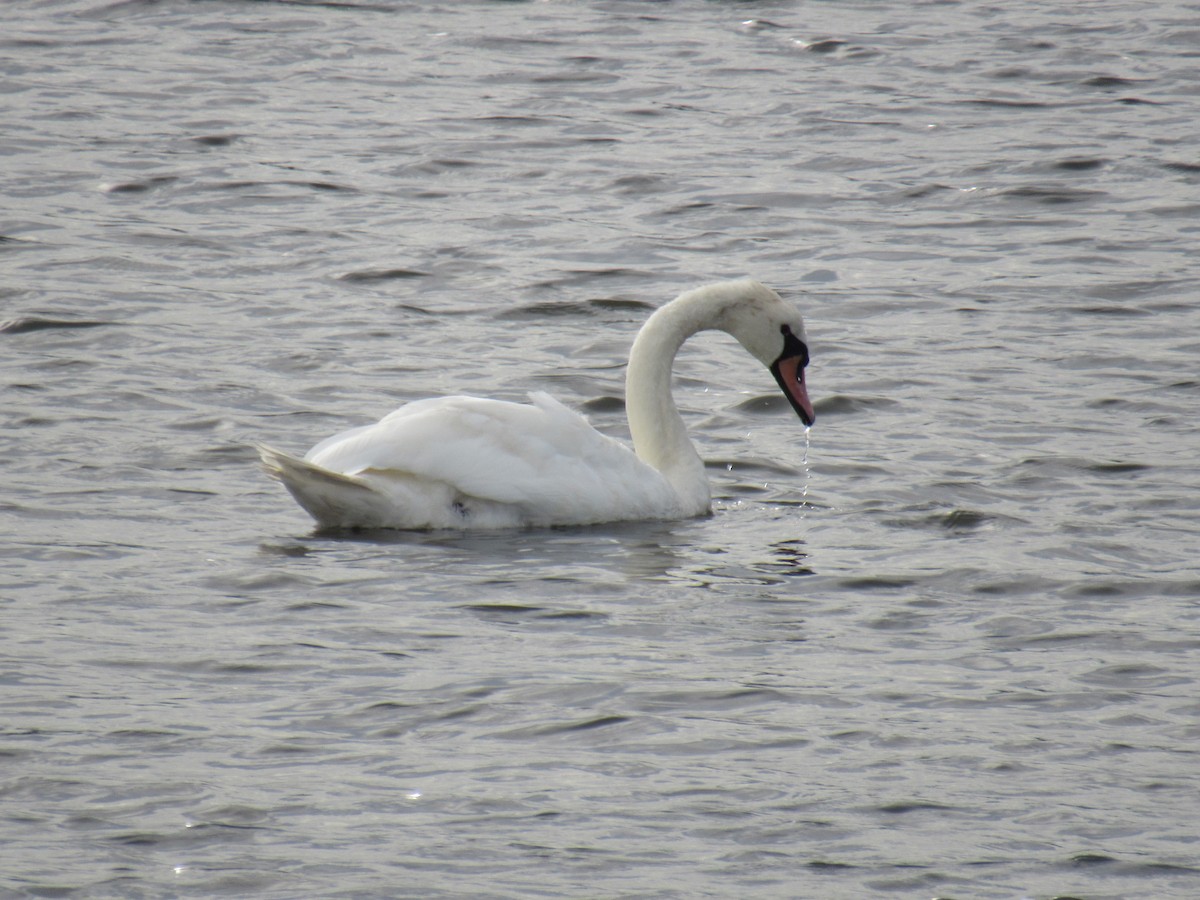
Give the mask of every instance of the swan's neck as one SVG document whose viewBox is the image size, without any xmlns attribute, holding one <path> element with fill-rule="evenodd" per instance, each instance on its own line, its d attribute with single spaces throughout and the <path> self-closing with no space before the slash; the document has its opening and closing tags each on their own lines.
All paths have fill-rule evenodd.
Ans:
<svg viewBox="0 0 1200 900">
<path fill-rule="evenodd" d="M 695 304 L 681 303 L 681 297 L 656 311 L 641 329 L 632 347 L 626 375 L 626 410 L 635 451 L 639 458 L 662 473 L 674 487 L 688 511 L 694 514 L 709 510 L 710 490 L 703 463 L 690 440 L 671 393 L 672 368 L 677 352 L 685 340 L 698 331 L 710 326 L 706 310 L 696 308 Z"/>
</svg>

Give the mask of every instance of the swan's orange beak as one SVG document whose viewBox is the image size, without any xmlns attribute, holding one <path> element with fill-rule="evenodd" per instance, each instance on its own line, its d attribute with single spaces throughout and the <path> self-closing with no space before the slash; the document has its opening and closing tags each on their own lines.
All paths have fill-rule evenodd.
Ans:
<svg viewBox="0 0 1200 900">
<path fill-rule="evenodd" d="M 804 375 L 804 370 L 808 360 L 808 355 L 806 350 L 802 355 L 794 355 L 780 358 L 771 367 L 771 371 L 793 408 L 807 426 L 811 426 L 815 420 L 815 413 L 807 392 Z"/>
</svg>

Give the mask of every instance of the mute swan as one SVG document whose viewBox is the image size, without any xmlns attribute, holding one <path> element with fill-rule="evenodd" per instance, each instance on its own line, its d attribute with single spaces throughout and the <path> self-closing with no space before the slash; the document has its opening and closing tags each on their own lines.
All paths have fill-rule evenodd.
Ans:
<svg viewBox="0 0 1200 900">
<path fill-rule="evenodd" d="M 374 424 L 348 430 L 320 442 L 302 460 L 263 445 L 258 448 L 267 473 L 281 482 L 322 527 L 381 527 L 407 529 L 466 529 L 591 524 L 624 520 L 683 518 L 710 512 L 710 489 L 702 461 L 690 441 L 670 392 L 672 365 L 681 343 L 698 331 L 715 328 L 729 333 L 769 369 L 806 427 L 815 419 L 803 376 L 809 357 L 802 317 L 770 288 L 749 279 L 713 284 L 688 291 L 652 314 L 633 342 L 626 374 L 626 407 L 634 450 L 594 429 L 586 420 L 543 392 L 530 394 L 531 405 L 465 396 L 428 399 L 409 403 Z"/>
</svg>

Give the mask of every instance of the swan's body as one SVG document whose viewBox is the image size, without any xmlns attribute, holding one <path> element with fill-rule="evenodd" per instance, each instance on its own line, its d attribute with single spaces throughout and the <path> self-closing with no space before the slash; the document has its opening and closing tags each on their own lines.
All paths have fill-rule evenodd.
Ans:
<svg viewBox="0 0 1200 900">
<path fill-rule="evenodd" d="M 626 407 L 635 450 L 595 430 L 585 419 L 542 392 L 530 395 L 531 405 L 461 396 L 410 402 L 373 425 L 352 429 L 318 443 L 302 460 L 271 448 L 259 447 L 264 466 L 322 526 L 419 529 L 516 527 L 589 524 L 626 520 L 681 518 L 706 514 L 710 508 L 710 489 L 702 462 L 691 443 L 670 393 L 671 367 L 680 345 L 696 331 L 715 328 L 729 332 L 770 369 L 806 426 L 815 418 L 803 379 L 808 356 L 801 316 L 768 288 L 750 279 L 711 285 L 687 292 L 652 314 L 633 344 L 626 379 Z"/>
</svg>

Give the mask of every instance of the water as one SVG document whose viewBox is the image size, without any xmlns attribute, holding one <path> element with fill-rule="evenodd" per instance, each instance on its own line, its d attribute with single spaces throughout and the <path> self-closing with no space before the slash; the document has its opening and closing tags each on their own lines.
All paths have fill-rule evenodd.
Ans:
<svg viewBox="0 0 1200 900">
<path fill-rule="evenodd" d="M 1197 4 L 713 3 L 63 2 L 6 5 L 0 363 L 3 368 L 0 894 L 17 897 L 532 897 L 1194 897 L 1200 890 L 1195 818 L 1200 780 L 1198 349 Z M 517 534 L 320 535 L 254 464 L 255 439 L 296 451 L 413 398 L 464 391 L 513 399 L 546 389 L 619 436 L 624 355 L 647 311 L 689 286 L 743 274 L 767 281 L 803 306 L 813 346 L 811 445 L 763 370 L 721 335 L 698 338 L 679 359 L 677 397 L 707 460 L 717 500 L 711 519 Z"/>
</svg>

